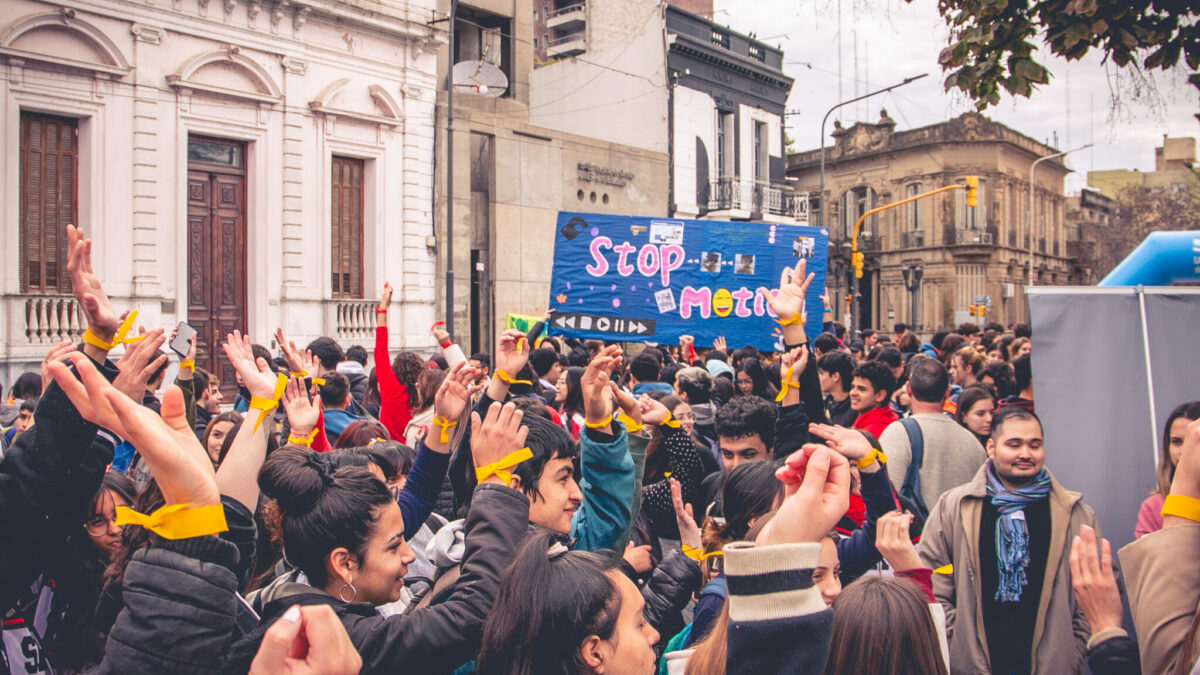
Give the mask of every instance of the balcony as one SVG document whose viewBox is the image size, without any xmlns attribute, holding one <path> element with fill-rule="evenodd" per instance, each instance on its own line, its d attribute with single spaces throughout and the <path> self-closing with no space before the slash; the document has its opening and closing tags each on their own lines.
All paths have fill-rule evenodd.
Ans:
<svg viewBox="0 0 1200 675">
<path fill-rule="evenodd" d="M 1074 240 L 1068 240 L 1066 243 L 1066 249 L 1067 257 L 1079 260 L 1090 260 L 1094 257 L 1096 244 L 1092 241 Z"/>
<path fill-rule="evenodd" d="M 562 58 L 577 55 L 586 52 L 586 31 L 581 30 L 577 32 L 559 36 L 553 38 L 546 44 L 546 51 L 549 58 Z"/>
<path fill-rule="evenodd" d="M 546 16 L 546 27 L 559 33 L 576 32 L 582 30 L 586 21 L 586 3 L 580 2 L 551 10 Z"/>
<path fill-rule="evenodd" d="M 774 216 L 787 222 L 798 221 L 807 222 L 809 217 L 809 202 L 807 194 L 798 195 L 785 185 L 772 185 L 751 181 L 743 181 L 736 178 L 721 178 L 710 182 L 708 209 L 710 215 L 725 215 L 736 218 L 761 218 L 775 220 L 766 216 Z"/>
<path fill-rule="evenodd" d="M 371 339 L 375 333 L 377 300 L 368 300 L 343 299 L 328 301 L 333 307 L 335 315 L 335 329 L 334 334 L 337 339 Z"/>
<path fill-rule="evenodd" d="M 82 312 L 75 298 L 70 295 L 27 295 L 19 298 L 23 306 L 24 330 L 26 340 L 33 344 L 54 344 L 64 340 L 79 341 L 86 326 Z"/>
<path fill-rule="evenodd" d="M 953 230 L 953 238 L 947 237 L 946 245 L 953 245 L 982 246 L 990 246 L 994 244 L 994 236 L 992 232 L 983 230 L 969 229 L 963 229 L 959 228 Z M 947 235 L 950 235 L 950 231 L 947 231 Z"/>
<path fill-rule="evenodd" d="M 925 244 L 925 233 L 920 230 L 901 232 L 901 248 L 907 249 L 924 248 Z"/>
</svg>

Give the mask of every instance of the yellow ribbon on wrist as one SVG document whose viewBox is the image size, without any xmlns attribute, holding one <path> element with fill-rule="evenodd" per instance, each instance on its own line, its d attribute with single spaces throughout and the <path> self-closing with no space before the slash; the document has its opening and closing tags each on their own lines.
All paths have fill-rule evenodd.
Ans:
<svg viewBox="0 0 1200 675">
<path fill-rule="evenodd" d="M 794 364 L 783 371 L 781 379 L 781 388 L 778 394 L 775 398 L 776 402 L 782 402 L 786 397 L 790 389 L 794 388 L 798 389 L 800 385 L 798 381 L 792 379 L 793 376 Z"/>
<path fill-rule="evenodd" d="M 116 506 L 115 525 L 138 525 L 150 530 L 167 539 L 177 540 L 217 534 L 228 530 L 223 505 L 217 504 L 195 507 L 189 504 L 177 504 L 162 507 L 150 514 L 142 514 L 123 506 Z"/>
<path fill-rule="evenodd" d="M 439 443 L 444 445 L 450 443 L 450 428 L 457 426 L 458 421 L 447 418 L 436 414 L 432 420 L 432 425 L 440 429 L 439 438 Z"/>
<path fill-rule="evenodd" d="M 632 418 L 623 412 L 621 412 L 616 415 L 615 419 L 623 425 L 628 433 L 637 433 L 641 431 L 643 427 L 643 424 L 637 422 Z"/>
<path fill-rule="evenodd" d="M 195 365 L 193 359 L 186 359 L 179 362 L 179 368 L 181 371 L 186 369 L 190 372 L 195 373 Z"/>
<path fill-rule="evenodd" d="M 512 453 L 497 461 L 481 467 L 476 468 L 477 483 L 482 483 L 493 475 L 506 484 L 511 482 L 511 472 L 507 470 L 533 457 L 533 453 L 528 446 Z"/>
<path fill-rule="evenodd" d="M 144 339 L 145 335 L 140 335 L 130 338 L 126 338 L 126 336 L 132 328 L 136 320 L 137 314 L 137 310 L 131 310 L 120 325 L 111 342 L 107 342 L 95 335 L 90 326 L 85 331 L 82 337 L 83 341 L 88 344 L 107 351 L 114 349 L 119 344 L 129 344 L 137 342 Z"/>
<path fill-rule="evenodd" d="M 787 319 L 785 321 L 778 318 L 775 319 L 776 323 L 781 326 L 800 325 L 805 324 L 803 312 L 797 312 Z"/>
<path fill-rule="evenodd" d="M 885 454 L 879 450 L 873 448 L 871 452 L 856 462 L 856 466 L 861 469 L 867 468 L 877 460 L 882 464 L 887 462 L 887 458 Z"/>
<path fill-rule="evenodd" d="M 273 398 L 268 398 L 253 396 L 249 404 L 249 409 L 260 411 L 252 430 L 256 433 L 263 420 L 276 410 L 283 395 L 288 379 L 285 375 L 279 372 L 273 395 Z"/>
<path fill-rule="evenodd" d="M 288 442 L 290 444 L 302 445 L 311 447 L 319 430 L 318 428 L 314 428 L 307 436 L 301 436 L 294 433 L 289 433 Z"/>
<path fill-rule="evenodd" d="M 1200 499 L 1177 494 L 1170 494 L 1165 497 L 1164 504 L 1161 511 L 1161 516 L 1174 516 L 1184 518 L 1188 520 L 1200 522 Z"/>
<path fill-rule="evenodd" d="M 292 376 L 302 379 L 308 376 L 307 370 L 299 370 L 291 372 Z"/>
<path fill-rule="evenodd" d="M 528 380 L 518 380 L 514 378 L 502 369 L 497 369 L 495 372 L 495 376 L 501 380 L 501 381 L 510 385 L 517 384 L 523 384 L 532 386 L 532 382 Z"/>
<path fill-rule="evenodd" d="M 317 377 L 313 377 L 311 380 L 312 385 L 320 387 L 321 386 L 325 386 L 326 382 L 325 378 Z"/>
<path fill-rule="evenodd" d="M 607 427 L 611 425 L 611 419 L 595 422 L 585 421 L 585 426 L 590 429 L 601 429 Z"/>
<path fill-rule="evenodd" d="M 682 545 L 681 550 L 686 556 L 698 562 L 702 561 L 704 557 L 702 551 L 695 547 L 688 545 Z"/>
</svg>

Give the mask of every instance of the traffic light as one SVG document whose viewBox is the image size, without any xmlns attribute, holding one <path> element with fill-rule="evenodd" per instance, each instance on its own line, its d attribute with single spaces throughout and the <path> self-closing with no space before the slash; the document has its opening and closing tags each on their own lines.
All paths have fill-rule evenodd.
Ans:
<svg viewBox="0 0 1200 675">
<path fill-rule="evenodd" d="M 854 268 L 856 278 L 863 278 L 864 256 L 862 252 L 854 252 L 852 255 L 852 264 Z"/>
<path fill-rule="evenodd" d="M 965 178 L 967 205 L 969 207 L 973 207 L 977 206 L 977 195 L 979 183 L 979 178 L 976 176 L 968 176 Z"/>
</svg>

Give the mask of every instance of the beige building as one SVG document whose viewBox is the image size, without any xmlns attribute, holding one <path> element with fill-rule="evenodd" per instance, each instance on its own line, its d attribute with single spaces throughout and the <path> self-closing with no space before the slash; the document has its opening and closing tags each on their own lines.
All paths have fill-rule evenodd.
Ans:
<svg viewBox="0 0 1200 675">
<path fill-rule="evenodd" d="M 1191 168 L 1196 158 L 1196 139 L 1191 137 L 1171 138 L 1164 136 L 1162 145 L 1155 149 L 1155 170 L 1152 172 L 1124 169 L 1089 171 L 1087 175 L 1089 185 L 1110 199 L 1118 199 L 1122 190 L 1131 187 L 1142 187 L 1150 189 L 1185 186 L 1192 191 L 1200 187 L 1200 178 Z"/>
<path fill-rule="evenodd" d="M 868 210 L 976 176 L 980 178 L 978 207 L 967 208 L 965 191 L 950 191 L 869 217 L 860 231 L 859 248 L 865 255 L 864 277 L 860 280 L 862 327 L 879 327 L 903 320 L 928 334 L 940 327 L 971 320 L 967 312 L 977 298 L 990 298 L 990 308 L 984 320 L 1009 324 L 1028 319 L 1025 287 L 1031 258 L 1035 285 L 1083 284 L 1070 260 L 1069 231 L 1064 222 L 1063 179 L 1070 170 L 1057 158 L 1037 165 L 1033 188 L 1034 217 L 1030 223 L 1030 167 L 1035 160 L 1057 150 L 978 114 L 968 113 L 949 121 L 906 131 L 895 131 L 895 122 L 884 111 L 879 122 L 834 129 L 834 145 L 826 149 L 825 187 L 831 251 L 828 287 L 836 304 L 839 320 L 849 318 L 849 235 L 857 218 Z M 820 193 L 820 151 L 814 150 L 788 156 L 787 174 L 798 192 Z M 814 201 L 812 222 L 820 221 L 820 205 Z"/>
<path fill-rule="evenodd" d="M 553 254 L 553 235 L 559 210 L 665 217 L 668 206 L 668 159 L 665 153 L 600 139 L 594 134 L 566 132 L 531 122 L 530 83 L 534 63 L 534 3 L 530 0 L 463 0 L 457 9 L 455 63 L 489 63 L 502 72 L 509 85 L 502 92 L 491 86 L 485 94 L 462 85 L 455 89 L 453 130 L 453 304 L 455 337 L 466 349 L 491 351 L 496 332 L 503 330 L 507 313 L 539 315 L 547 309 Z M 445 317 L 446 239 L 447 164 L 446 159 L 446 91 L 438 93 L 435 213 L 438 237 L 438 317 Z M 445 48 L 439 52 L 439 72 L 449 72 Z M 440 15 L 448 13 L 449 1 L 439 1 Z"/>
</svg>

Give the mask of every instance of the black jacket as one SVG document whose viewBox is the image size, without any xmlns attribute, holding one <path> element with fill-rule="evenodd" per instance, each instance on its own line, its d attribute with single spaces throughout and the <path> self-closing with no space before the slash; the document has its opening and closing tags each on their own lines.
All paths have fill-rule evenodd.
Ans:
<svg viewBox="0 0 1200 675">
<path fill-rule="evenodd" d="M 448 601 L 405 614 L 384 618 L 368 603 L 344 603 L 318 589 L 297 584 L 264 604 L 260 630 L 233 646 L 225 671 L 246 674 L 267 628 L 292 605 L 329 604 L 338 613 L 352 642 L 363 659 L 362 673 L 448 673 L 473 659 L 479 650 L 483 624 L 492 607 L 498 588 L 499 577 L 511 562 L 527 529 L 529 501 L 522 493 L 506 487 L 487 484 L 475 488 L 465 527 L 465 549 L 461 575 L 453 587 L 454 591 Z"/>
<path fill-rule="evenodd" d="M 9 614 L 13 620 L 30 619 L 32 631 L 42 643 L 43 654 L 52 668 L 59 661 L 73 667 L 100 655 L 90 645 L 86 626 L 98 593 L 99 568 L 79 543 L 92 498 L 113 455 L 114 438 L 82 419 L 57 383 L 51 382 L 44 392 L 34 413 L 35 425 L 19 436 L 0 464 L 0 557 L 0 613 Z M 117 374 L 115 367 L 108 362 L 97 367 L 111 381 Z"/>
<path fill-rule="evenodd" d="M 685 625 L 681 615 L 682 610 L 701 587 L 702 577 L 699 565 L 679 550 L 672 550 L 653 571 L 649 581 L 642 587 L 641 592 L 644 602 L 643 616 L 649 624 L 663 635 L 672 636 L 680 631 Z"/>
<path fill-rule="evenodd" d="M 123 593 L 126 603 L 110 631 L 100 672 L 127 675 L 178 675 L 218 673 L 233 638 L 235 619 L 239 602 L 236 598 L 238 550 L 235 545 L 213 536 L 172 541 L 152 535 L 151 548 L 136 551 L 125 572 Z"/>
</svg>

